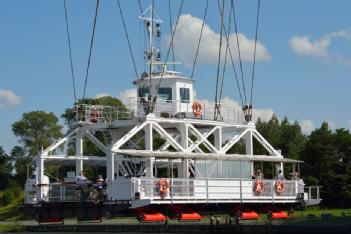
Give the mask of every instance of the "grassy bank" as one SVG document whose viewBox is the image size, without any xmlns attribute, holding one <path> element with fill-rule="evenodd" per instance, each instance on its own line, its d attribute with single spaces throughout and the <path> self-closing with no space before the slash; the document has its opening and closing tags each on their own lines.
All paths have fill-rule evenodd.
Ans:
<svg viewBox="0 0 351 234">
<path fill-rule="evenodd" d="M 18 206 L 19 206 L 19 204 L 23 203 L 24 196 L 23 191 L 20 195 L 13 200 L 7 205 L 2 207 L 0 207 L 0 221 L 15 221 L 24 218 L 24 214 L 21 213 Z"/>
<path fill-rule="evenodd" d="M 0 224 L 0 232 L 20 232 L 25 230 L 23 226 L 15 224 Z"/>
</svg>

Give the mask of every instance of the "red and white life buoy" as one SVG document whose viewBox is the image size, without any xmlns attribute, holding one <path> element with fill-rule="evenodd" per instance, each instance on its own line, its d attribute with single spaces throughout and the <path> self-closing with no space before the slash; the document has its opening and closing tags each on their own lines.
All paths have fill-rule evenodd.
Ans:
<svg viewBox="0 0 351 234">
<path fill-rule="evenodd" d="M 201 116 L 202 112 L 202 107 L 200 102 L 196 101 L 194 103 L 193 101 L 192 108 L 193 112 L 195 116 L 196 117 L 197 117 Z"/>
<path fill-rule="evenodd" d="M 257 181 L 256 179 L 255 185 L 255 189 L 256 193 L 262 193 L 264 190 L 264 183 L 262 179 L 258 179 Z"/>
<path fill-rule="evenodd" d="M 160 195 L 162 195 L 166 194 L 169 187 L 169 183 L 168 183 L 167 179 L 163 178 L 161 180 L 160 178 L 159 185 L 159 189 Z"/>
<path fill-rule="evenodd" d="M 99 113 L 96 109 L 92 109 L 91 112 L 90 117 L 90 121 L 93 123 L 97 123 L 99 118 Z"/>
<path fill-rule="evenodd" d="M 285 186 L 282 180 L 277 180 L 279 181 L 276 181 L 275 185 L 275 189 L 278 194 L 279 192 L 279 194 L 283 192 L 285 188 Z"/>
</svg>

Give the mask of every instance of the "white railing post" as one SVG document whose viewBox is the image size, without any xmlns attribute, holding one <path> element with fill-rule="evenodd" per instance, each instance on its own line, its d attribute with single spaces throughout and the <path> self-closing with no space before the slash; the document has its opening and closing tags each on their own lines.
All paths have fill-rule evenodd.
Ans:
<svg viewBox="0 0 351 234">
<path fill-rule="evenodd" d="M 239 183 L 240 187 L 240 202 L 242 202 L 242 179 L 241 177 L 239 182 L 241 183 Z"/>
<path fill-rule="evenodd" d="M 312 199 L 312 195 L 311 197 L 312 192 L 311 194 L 312 187 L 309 187 L 308 195 L 309 197 L 307 198 Z"/>
<path fill-rule="evenodd" d="M 206 179 L 206 199 L 208 204 L 209 196 L 209 192 L 208 183 L 208 179 Z"/>
<path fill-rule="evenodd" d="M 170 190 L 171 202 L 173 205 L 173 191 L 174 189 L 173 178 L 171 178 L 171 182 L 170 185 L 171 183 Z"/>
</svg>

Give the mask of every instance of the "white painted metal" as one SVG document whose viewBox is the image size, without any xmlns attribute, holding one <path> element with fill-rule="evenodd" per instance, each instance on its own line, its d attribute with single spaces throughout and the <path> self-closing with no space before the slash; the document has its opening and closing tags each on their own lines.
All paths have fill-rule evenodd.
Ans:
<svg viewBox="0 0 351 234">
<path fill-rule="evenodd" d="M 286 189 L 284 193 L 280 194 L 275 193 L 273 180 L 265 180 L 265 191 L 257 195 L 254 190 L 254 182 L 246 172 L 253 174 L 253 162 L 271 162 L 283 169 L 283 163 L 301 163 L 301 161 L 286 159 L 255 129 L 255 124 L 251 122 L 245 122 L 241 107 L 221 105 L 222 121 L 214 120 L 215 103 L 201 102 L 202 112 L 200 116 L 195 116 L 192 109 L 195 91 L 193 87 L 194 81 L 174 71 L 168 71 L 166 66 L 161 66 L 158 72 L 154 70 L 154 65 L 164 65 L 155 58 L 155 49 L 152 45 L 154 23 L 161 23 L 156 13 L 156 19 L 145 15 L 153 10 L 149 7 L 139 18 L 149 23 L 150 40 L 148 64 L 152 64 L 152 74 L 143 74 L 138 82 L 132 81 L 140 87 L 148 87 L 151 81 L 150 94 L 157 95 L 156 87 L 162 76 L 162 85 L 158 88 L 171 88 L 172 100 L 157 99 L 153 113 L 149 114 L 147 108 L 149 104 L 141 97 L 130 99 L 127 107 L 113 107 L 97 105 L 79 105 L 75 106 L 76 118 L 69 133 L 46 149 L 35 159 L 38 184 L 43 183 L 44 179 L 45 164 L 55 163 L 64 165 L 75 164 L 76 168 L 76 176 L 83 168 L 83 162 L 92 165 L 104 165 L 106 169 L 106 176 L 108 180 L 108 199 L 113 200 L 130 200 L 134 207 L 150 204 L 193 203 L 268 203 L 272 202 L 291 203 L 298 202 L 304 186 L 294 181 L 286 181 Z M 240 178 L 211 178 L 210 174 L 203 178 L 199 178 L 195 176 L 200 166 L 196 160 L 203 161 L 206 173 L 211 170 L 211 162 L 219 168 L 219 162 L 240 166 Z M 45 188 L 56 192 L 54 197 L 49 198 L 49 202 L 66 201 L 72 201 L 72 195 L 68 186 L 50 183 Z M 85 156 L 83 150 L 83 140 L 85 136 L 95 145 L 106 154 L 101 157 Z M 69 156 L 66 151 L 64 155 L 57 155 L 53 153 L 59 146 L 72 140 L 75 136 L 76 148 L 76 156 Z M 26 194 L 31 197 L 25 201 L 37 202 L 42 201 L 46 190 L 41 187 L 36 187 L 36 198 L 33 197 L 33 189 L 26 187 Z M 167 175 L 167 179 L 171 187 L 165 197 L 160 197 L 158 184 L 162 173 Z M 268 151 L 269 155 L 254 155 L 253 148 L 253 137 Z M 245 143 L 245 154 L 234 154 L 228 153 L 242 139 Z M 189 100 L 182 100 L 180 91 L 183 87 L 189 89 Z M 99 131 L 103 133 L 106 143 L 104 144 L 93 134 Z M 160 138 L 165 142 L 160 146 L 156 146 L 156 138 Z M 249 170 L 243 171 L 243 165 L 250 166 Z"/>
</svg>

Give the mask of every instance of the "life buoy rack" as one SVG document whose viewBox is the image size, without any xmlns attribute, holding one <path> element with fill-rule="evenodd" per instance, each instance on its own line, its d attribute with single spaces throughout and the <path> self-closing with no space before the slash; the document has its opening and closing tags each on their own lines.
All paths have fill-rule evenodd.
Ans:
<svg viewBox="0 0 351 234">
<path fill-rule="evenodd" d="M 93 123 L 97 123 L 99 118 L 99 113 L 96 109 L 92 109 L 90 115 L 90 121 Z"/>
<path fill-rule="evenodd" d="M 285 188 L 284 182 L 281 180 L 277 180 L 279 181 L 276 181 L 275 185 L 275 189 L 278 194 L 279 192 L 279 194 L 283 192 Z"/>
<path fill-rule="evenodd" d="M 195 116 L 196 117 L 197 117 L 201 116 L 202 112 L 202 106 L 200 102 L 196 101 L 194 103 L 193 101 L 192 108 L 193 112 Z"/>
<path fill-rule="evenodd" d="M 264 190 L 264 183 L 262 179 L 258 179 L 257 181 L 256 179 L 255 185 L 255 189 L 256 193 L 262 193 Z"/>
<path fill-rule="evenodd" d="M 169 187 L 169 183 L 168 183 L 167 179 L 163 178 L 161 180 L 160 178 L 159 185 L 159 189 L 160 195 L 165 195 L 167 192 Z"/>
</svg>

